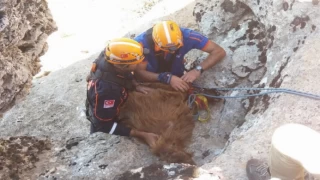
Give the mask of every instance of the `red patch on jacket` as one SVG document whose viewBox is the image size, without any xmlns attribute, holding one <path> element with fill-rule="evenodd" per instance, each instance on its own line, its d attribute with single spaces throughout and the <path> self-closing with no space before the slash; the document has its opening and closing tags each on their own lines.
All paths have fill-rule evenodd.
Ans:
<svg viewBox="0 0 320 180">
<path fill-rule="evenodd" d="M 105 100 L 104 103 L 104 108 L 110 108 L 114 107 L 115 100 Z"/>
</svg>

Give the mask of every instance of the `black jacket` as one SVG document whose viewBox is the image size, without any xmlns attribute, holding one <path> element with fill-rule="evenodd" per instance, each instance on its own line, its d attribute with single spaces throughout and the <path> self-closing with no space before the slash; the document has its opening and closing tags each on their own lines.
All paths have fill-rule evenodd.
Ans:
<svg viewBox="0 0 320 180">
<path fill-rule="evenodd" d="M 131 83 L 132 79 L 132 74 L 121 74 L 115 71 L 114 66 L 105 60 L 104 51 L 99 56 L 94 62 L 96 66 L 95 72 L 91 71 L 88 81 L 87 92 L 87 102 L 86 100 L 87 114 L 88 118 L 91 122 L 91 133 L 98 132 L 102 132 L 112 134 L 125 136 L 129 136 L 131 129 L 124 126 L 118 123 L 119 110 L 122 104 L 126 101 L 127 97 L 127 93 L 128 89 L 132 87 Z"/>
</svg>

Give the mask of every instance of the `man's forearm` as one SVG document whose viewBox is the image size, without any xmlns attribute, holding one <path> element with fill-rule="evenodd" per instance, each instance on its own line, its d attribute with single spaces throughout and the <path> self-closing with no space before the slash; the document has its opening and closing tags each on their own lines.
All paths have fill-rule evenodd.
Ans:
<svg viewBox="0 0 320 180">
<path fill-rule="evenodd" d="M 210 53 L 208 57 L 200 64 L 203 69 L 206 70 L 212 67 L 218 63 L 220 61 L 226 56 L 226 52 L 223 50 L 218 50 L 220 51 Z"/>
<path fill-rule="evenodd" d="M 209 56 L 200 64 L 204 71 L 212 67 L 218 63 L 220 61 L 226 56 L 226 53 L 224 49 L 215 43 L 211 41 L 208 41 L 207 45 L 202 49 L 205 52 L 209 53 Z"/>
<path fill-rule="evenodd" d="M 151 72 L 144 70 L 138 70 L 140 71 L 136 71 L 135 74 L 136 76 L 137 74 L 137 78 L 143 81 L 150 82 L 158 82 L 158 78 L 159 74 Z"/>
</svg>

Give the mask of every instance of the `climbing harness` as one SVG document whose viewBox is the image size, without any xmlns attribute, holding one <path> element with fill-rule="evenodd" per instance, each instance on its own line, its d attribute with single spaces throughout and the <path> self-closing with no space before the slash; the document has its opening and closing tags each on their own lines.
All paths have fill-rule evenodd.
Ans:
<svg viewBox="0 0 320 180">
<path fill-rule="evenodd" d="M 208 104 L 207 98 L 227 99 L 228 98 L 247 98 L 257 96 L 262 96 L 267 94 L 276 93 L 284 93 L 296 95 L 314 99 L 316 100 L 320 100 L 320 95 L 313 94 L 284 88 L 203 88 L 197 85 L 193 84 L 193 87 L 191 91 L 189 91 L 188 104 L 190 108 L 195 108 L 194 111 L 194 119 L 198 120 L 201 122 L 205 122 L 209 120 L 210 118 L 210 110 Z M 222 91 L 266 91 L 258 93 L 242 95 L 230 96 L 212 95 L 207 93 L 203 93 L 204 90 L 208 90 L 217 92 Z M 203 110 L 206 111 L 206 117 L 204 118 L 200 117 L 199 112 L 199 111 Z"/>
</svg>

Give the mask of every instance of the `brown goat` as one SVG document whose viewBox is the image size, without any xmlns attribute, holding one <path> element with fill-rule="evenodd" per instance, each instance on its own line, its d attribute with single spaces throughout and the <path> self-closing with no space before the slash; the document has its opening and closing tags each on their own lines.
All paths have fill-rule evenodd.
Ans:
<svg viewBox="0 0 320 180">
<path fill-rule="evenodd" d="M 195 164 L 192 158 L 192 154 L 185 151 L 185 148 L 190 141 L 192 136 L 192 132 L 195 125 L 192 117 L 192 113 L 187 104 L 187 94 L 175 91 L 169 86 L 157 83 L 148 85 L 153 88 L 153 91 L 146 95 L 138 92 L 130 92 L 127 101 L 121 109 L 120 119 L 123 119 L 123 123 L 129 127 L 137 129 L 142 131 L 151 132 L 159 135 L 160 137 L 155 146 L 151 148 L 151 151 L 161 159 L 170 163 L 182 163 Z"/>
</svg>

